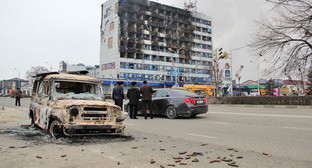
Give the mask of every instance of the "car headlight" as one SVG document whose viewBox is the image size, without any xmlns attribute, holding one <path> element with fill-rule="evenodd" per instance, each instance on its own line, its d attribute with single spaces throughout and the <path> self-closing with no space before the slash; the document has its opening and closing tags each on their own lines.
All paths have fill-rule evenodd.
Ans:
<svg viewBox="0 0 312 168">
<path fill-rule="evenodd" d="M 79 110 L 80 111 L 78 107 L 72 107 L 71 109 L 70 107 L 69 113 L 71 116 L 75 117 L 79 114 Z"/>
</svg>

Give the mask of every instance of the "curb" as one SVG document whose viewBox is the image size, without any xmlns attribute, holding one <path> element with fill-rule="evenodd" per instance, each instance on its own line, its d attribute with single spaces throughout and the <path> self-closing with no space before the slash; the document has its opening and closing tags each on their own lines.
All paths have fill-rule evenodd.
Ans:
<svg viewBox="0 0 312 168">
<path fill-rule="evenodd" d="M 312 106 L 307 106 L 291 105 L 256 105 L 240 104 L 209 104 L 209 106 L 218 106 L 235 107 L 246 107 L 253 108 L 251 107 L 258 108 L 285 108 L 302 109 L 312 109 Z"/>
</svg>

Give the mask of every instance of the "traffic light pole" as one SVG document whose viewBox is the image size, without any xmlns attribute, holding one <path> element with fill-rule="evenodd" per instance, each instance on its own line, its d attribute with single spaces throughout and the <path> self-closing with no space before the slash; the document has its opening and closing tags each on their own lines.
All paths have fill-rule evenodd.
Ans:
<svg viewBox="0 0 312 168">
<path fill-rule="evenodd" d="M 233 66 L 232 61 L 232 53 L 230 53 L 231 57 L 230 55 L 230 63 L 231 61 L 230 65 L 231 63 L 230 68 L 231 70 L 230 77 L 231 82 L 230 80 L 231 84 L 231 97 L 233 97 L 233 80 L 232 82 L 233 73 L 232 68 L 233 70 L 232 66 L 233 68 L 232 64 Z"/>
</svg>

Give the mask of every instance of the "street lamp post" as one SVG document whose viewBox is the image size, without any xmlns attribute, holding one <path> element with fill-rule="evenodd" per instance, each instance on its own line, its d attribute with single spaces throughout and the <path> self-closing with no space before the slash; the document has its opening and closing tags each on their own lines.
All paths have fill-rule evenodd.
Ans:
<svg viewBox="0 0 312 168">
<path fill-rule="evenodd" d="M 175 62 L 174 59 L 174 57 L 172 56 L 173 61 L 172 62 L 174 65 L 176 70 L 175 77 L 176 75 L 175 79 L 176 77 L 175 83 L 175 87 L 178 87 L 178 69 L 177 62 L 178 64 L 178 59 L 177 57 Z M 177 52 L 173 50 L 172 50 L 176 55 L 177 53 Z"/>
<path fill-rule="evenodd" d="M 259 97 L 261 95 L 260 90 L 260 74 L 259 63 L 255 63 L 254 61 L 249 61 L 256 64 L 257 65 L 257 69 L 258 73 L 257 72 L 258 78 L 257 76 L 258 80 L 258 91 Z"/>
<path fill-rule="evenodd" d="M 176 76 L 175 87 L 178 87 L 178 68 L 177 64 L 178 62 L 179 54 L 175 51 L 171 49 L 173 48 L 168 48 L 168 50 L 173 51 L 176 55 L 177 53 L 178 57 L 177 56 L 176 61 L 173 60 L 172 63 L 174 64 L 176 71 L 176 75 L 175 73 Z M 177 50 L 182 50 L 180 49 L 184 48 L 184 45 L 183 45 Z M 173 58 L 174 60 L 173 54 L 172 52 L 172 60 Z"/>
<path fill-rule="evenodd" d="M 248 45 L 246 45 L 244 46 L 230 50 L 230 54 L 231 64 L 230 69 L 231 67 L 231 73 L 233 73 L 232 68 L 233 67 L 232 60 L 232 52 L 238 50 L 248 47 L 250 46 Z M 233 75 L 229 76 L 231 77 L 231 97 L 233 97 L 233 86 L 232 79 Z"/>
</svg>

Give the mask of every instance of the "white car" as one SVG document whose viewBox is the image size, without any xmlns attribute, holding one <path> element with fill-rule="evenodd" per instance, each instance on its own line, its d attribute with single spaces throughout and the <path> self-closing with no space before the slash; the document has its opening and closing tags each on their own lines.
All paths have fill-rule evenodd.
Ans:
<svg viewBox="0 0 312 168">
<path fill-rule="evenodd" d="M 257 89 L 251 89 L 249 95 L 250 96 L 260 96 L 259 90 Z"/>
</svg>

